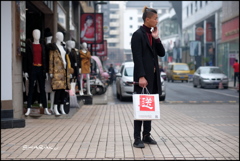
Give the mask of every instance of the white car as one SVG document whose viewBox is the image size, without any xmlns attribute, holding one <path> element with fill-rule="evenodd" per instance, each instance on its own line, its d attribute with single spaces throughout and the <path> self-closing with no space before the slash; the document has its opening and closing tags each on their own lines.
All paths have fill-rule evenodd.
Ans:
<svg viewBox="0 0 240 161">
<path fill-rule="evenodd" d="M 200 66 L 196 71 L 193 76 L 193 87 L 201 86 L 199 87 L 203 88 L 208 87 L 213 87 L 217 88 L 219 87 L 219 83 L 222 82 L 222 86 L 226 89 L 228 88 L 228 77 L 223 73 L 219 67 L 215 66 Z"/>
<path fill-rule="evenodd" d="M 119 73 L 116 74 L 116 90 L 117 98 L 121 101 L 122 101 L 126 98 L 131 98 L 133 93 L 133 74 L 134 64 L 131 60 L 131 62 L 126 62 L 122 63 Z M 166 96 L 166 88 L 164 79 L 160 76 L 161 80 L 162 88 L 162 94 L 159 99 L 161 100 L 159 101 L 164 101 Z"/>
</svg>

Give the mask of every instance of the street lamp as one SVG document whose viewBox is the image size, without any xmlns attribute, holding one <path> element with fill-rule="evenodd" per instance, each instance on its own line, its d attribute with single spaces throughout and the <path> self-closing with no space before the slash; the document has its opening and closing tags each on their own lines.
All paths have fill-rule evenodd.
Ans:
<svg viewBox="0 0 240 161">
<path fill-rule="evenodd" d="M 95 48 L 94 55 L 96 55 L 96 7 L 99 3 L 99 5 L 104 5 L 108 3 L 105 1 L 94 1 L 94 22 L 95 26 L 94 33 L 94 44 Z"/>
</svg>

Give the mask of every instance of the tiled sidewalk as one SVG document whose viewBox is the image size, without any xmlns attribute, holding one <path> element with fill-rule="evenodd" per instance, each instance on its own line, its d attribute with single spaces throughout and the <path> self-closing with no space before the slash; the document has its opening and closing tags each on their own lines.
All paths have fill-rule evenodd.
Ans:
<svg viewBox="0 0 240 161">
<path fill-rule="evenodd" d="M 239 160 L 239 137 L 235 137 L 227 134 L 207 124 L 198 121 L 163 104 L 161 106 L 161 119 L 152 121 L 152 135 L 159 145 L 150 145 L 145 144 L 145 148 L 141 149 L 134 148 L 132 145 L 133 141 L 133 125 L 132 104 L 118 104 L 114 105 L 83 105 L 72 118 L 58 119 L 26 119 L 26 128 L 1 129 L 1 159 L 14 160 L 39 159 L 53 160 L 66 159 L 75 160 L 131 160 L 135 159 L 146 160 L 233 160 Z"/>
</svg>

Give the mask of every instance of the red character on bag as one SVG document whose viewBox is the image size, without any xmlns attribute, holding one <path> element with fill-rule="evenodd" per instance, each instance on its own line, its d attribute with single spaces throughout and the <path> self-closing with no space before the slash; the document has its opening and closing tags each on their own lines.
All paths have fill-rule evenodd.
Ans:
<svg viewBox="0 0 240 161">
<path fill-rule="evenodd" d="M 139 107 L 140 105 L 140 111 L 155 111 L 155 107 L 154 96 L 140 95 L 140 102 Z"/>
</svg>

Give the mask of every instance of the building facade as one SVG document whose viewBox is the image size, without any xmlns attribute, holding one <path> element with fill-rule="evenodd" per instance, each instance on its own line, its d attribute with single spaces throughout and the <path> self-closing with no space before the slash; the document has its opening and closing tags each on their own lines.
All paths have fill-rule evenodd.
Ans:
<svg viewBox="0 0 240 161">
<path fill-rule="evenodd" d="M 76 41 L 76 48 L 79 48 L 80 41 L 80 17 L 81 13 L 94 12 L 94 1 L 1 1 L 1 71 L 1 110 L 13 110 L 13 119 L 24 119 L 23 110 L 23 77 L 22 58 L 25 51 L 25 43 L 26 39 L 32 39 L 32 30 L 37 29 L 41 30 L 41 35 L 40 39 L 44 39 L 44 32 L 46 28 L 50 29 L 53 35 L 53 39 L 52 42 L 55 42 L 55 33 L 59 31 L 64 34 L 64 41 L 71 40 Z"/>
<path fill-rule="evenodd" d="M 219 22 L 219 26 L 220 25 L 222 29 L 220 35 L 221 33 L 221 39 L 220 39 L 217 47 L 216 64 L 221 68 L 223 72 L 227 74 L 229 79 L 233 79 L 234 72 L 232 66 L 234 62 L 235 59 L 239 60 L 239 6 L 239 1 L 223 1 L 222 7 L 221 22 Z"/>
<path fill-rule="evenodd" d="M 221 23 L 222 1 L 182 1 L 182 35 L 181 39 L 182 51 L 183 58 L 183 62 L 187 62 L 193 64 L 194 64 L 195 69 L 202 65 L 212 66 L 216 65 L 216 59 L 217 51 L 216 49 L 220 39 L 221 39 Z M 190 59 L 187 58 L 190 56 Z"/>
<path fill-rule="evenodd" d="M 126 4 L 124 15 L 124 27 L 123 31 L 124 37 L 124 59 L 126 60 L 130 60 L 132 59 L 131 46 L 131 39 L 133 32 L 135 32 L 139 27 L 143 25 L 144 22 L 143 21 L 142 16 L 143 12 L 143 7 L 145 6 L 156 9 L 158 13 L 158 17 L 166 13 L 171 6 L 170 2 L 168 1 L 138 1 L 138 3 L 137 3 L 133 1 L 127 1 Z"/>
</svg>

